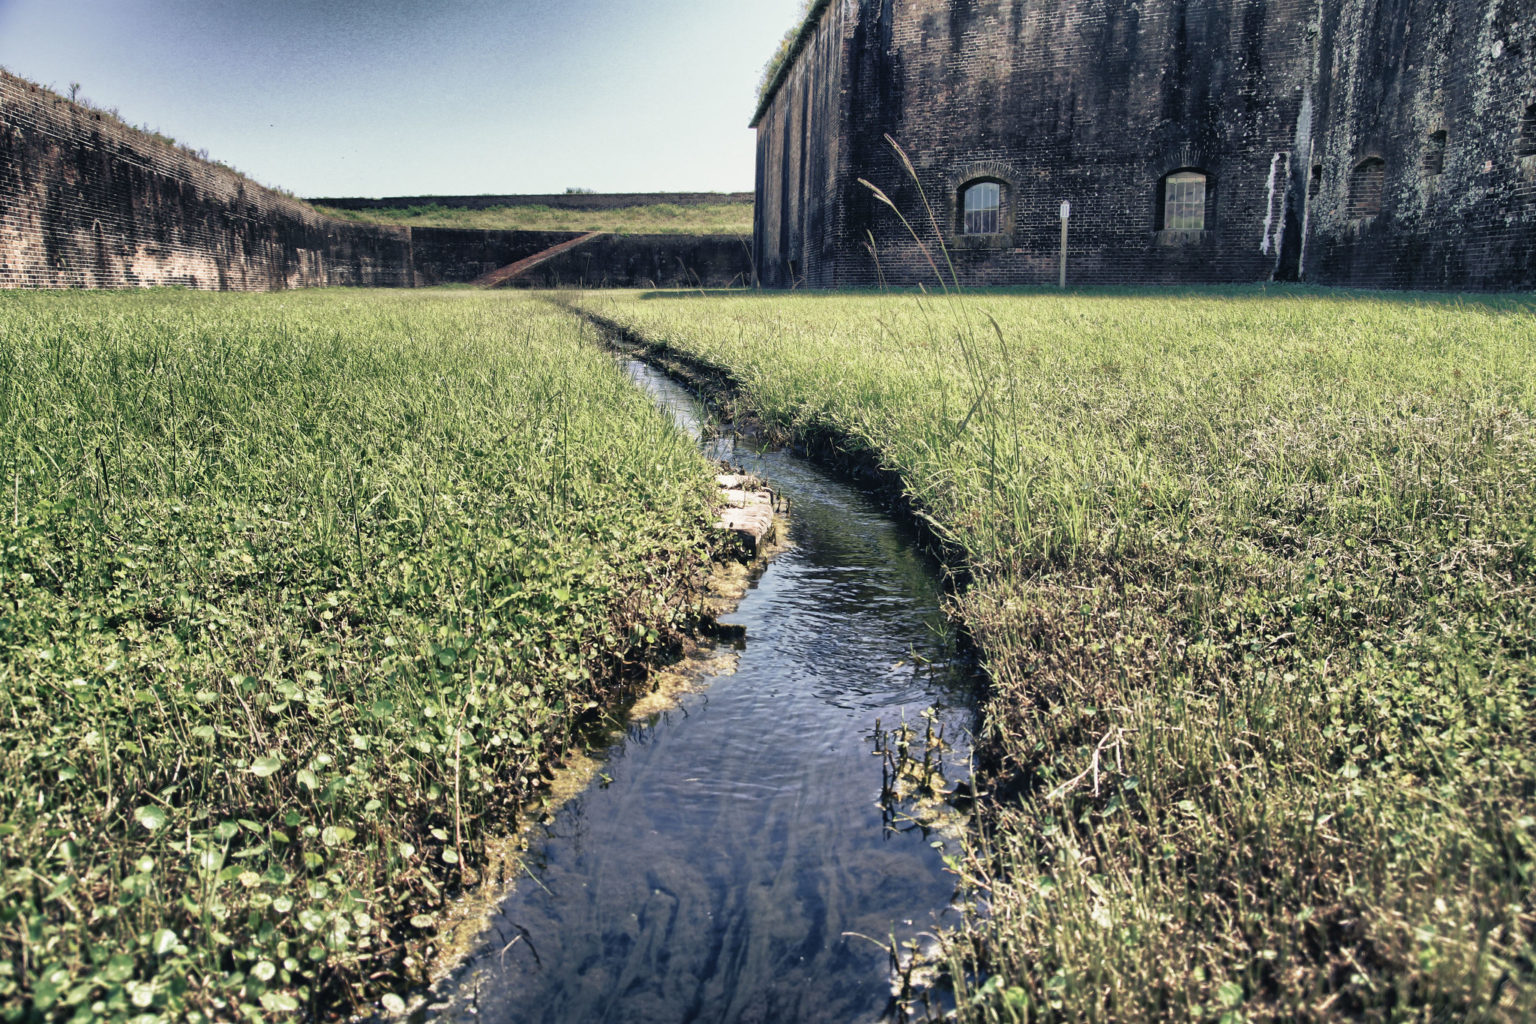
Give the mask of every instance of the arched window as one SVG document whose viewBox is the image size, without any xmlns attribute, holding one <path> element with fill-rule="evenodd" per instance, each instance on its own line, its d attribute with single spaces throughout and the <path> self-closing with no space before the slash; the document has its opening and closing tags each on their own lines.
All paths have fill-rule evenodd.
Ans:
<svg viewBox="0 0 1536 1024">
<path fill-rule="evenodd" d="M 1348 219 L 1363 219 L 1377 216 L 1382 210 L 1385 175 L 1385 163 L 1381 158 L 1370 157 L 1357 164 L 1351 175 L 1347 213 Z"/>
<path fill-rule="evenodd" d="M 993 235 L 1001 233 L 1001 187 L 999 183 L 983 181 L 965 187 L 962 196 L 963 221 L 962 232 L 967 235 Z"/>
<path fill-rule="evenodd" d="M 1206 226 L 1207 175 L 1199 170 L 1184 169 L 1168 174 L 1163 180 L 1160 194 L 1161 206 L 1160 229 L 1172 231 L 1204 231 Z"/>
<path fill-rule="evenodd" d="M 1430 134 L 1425 147 L 1423 157 L 1423 168 L 1426 175 L 1435 176 L 1443 173 L 1447 138 L 1447 133 L 1443 129 Z"/>
<path fill-rule="evenodd" d="M 1516 150 L 1517 155 L 1522 157 L 1536 156 L 1536 104 L 1532 104 L 1526 107 L 1521 121 Z"/>
</svg>

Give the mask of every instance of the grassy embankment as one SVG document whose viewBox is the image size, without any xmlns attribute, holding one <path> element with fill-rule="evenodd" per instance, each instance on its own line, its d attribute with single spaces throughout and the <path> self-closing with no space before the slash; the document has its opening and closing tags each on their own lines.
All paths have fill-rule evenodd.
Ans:
<svg viewBox="0 0 1536 1024">
<path fill-rule="evenodd" d="M 1474 300 L 1238 289 L 1226 292 L 943 297 L 813 296 L 586 297 L 586 305 L 656 341 L 729 369 L 767 422 L 800 437 L 829 438 L 896 471 L 937 532 L 962 552 L 972 583 L 956 601 L 985 653 L 994 684 L 983 748 L 994 798 L 971 853 L 954 861 L 982 910 L 948 942 L 964 1019 L 989 1021 L 1528 1020 L 1535 1009 L 1536 849 L 1536 309 L 1529 300 Z"/>
<path fill-rule="evenodd" d="M 607 232 L 617 234 L 674 234 L 697 235 L 720 234 L 750 237 L 753 229 L 753 206 L 749 202 L 690 206 L 663 204 L 590 211 L 558 209 L 545 206 L 497 207 L 481 210 L 458 209 L 432 205 L 406 208 L 358 211 L 316 207 L 321 214 L 354 222 L 426 227 L 496 230 Z"/>
<path fill-rule="evenodd" d="M 0 771 L 0 1016 L 7 1020 L 292 1019 L 297 1008 L 338 1011 L 419 979 L 445 899 L 483 868 L 486 840 L 506 832 L 588 713 L 694 617 L 713 488 L 704 460 L 565 315 L 512 295 L 336 293 L 255 296 L 174 293 L 0 295 Z"/>
</svg>

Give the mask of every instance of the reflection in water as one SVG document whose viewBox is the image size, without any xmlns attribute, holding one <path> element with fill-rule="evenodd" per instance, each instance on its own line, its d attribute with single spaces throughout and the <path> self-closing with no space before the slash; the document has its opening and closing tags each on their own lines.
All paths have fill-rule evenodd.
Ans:
<svg viewBox="0 0 1536 1024">
<path fill-rule="evenodd" d="M 889 726 L 937 704 L 948 735 L 959 736 L 971 726 L 974 677 L 946 635 L 934 572 L 906 534 L 863 496 L 791 456 L 735 453 L 732 460 L 770 481 L 793 501 L 792 549 L 778 558 L 729 621 L 745 626 L 747 639 L 738 670 L 630 733 L 606 758 L 608 782 L 566 805 L 530 851 L 529 874 L 496 913 L 489 941 L 458 978 L 443 1018 L 514 1022 L 874 1021 L 890 1008 L 888 957 L 876 943 L 933 929 L 954 891 L 929 834 L 886 829 L 880 804 L 882 765 L 871 740 L 877 718 Z M 691 396 L 636 362 L 628 370 L 698 437 L 702 412 Z"/>
</svg>

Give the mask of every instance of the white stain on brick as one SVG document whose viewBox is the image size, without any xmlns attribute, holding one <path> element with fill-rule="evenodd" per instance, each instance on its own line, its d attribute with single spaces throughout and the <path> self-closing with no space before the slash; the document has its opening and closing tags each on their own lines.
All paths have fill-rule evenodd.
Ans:
<svg viewBox="0 0 1536 1024">
<path fill-rule="evenodd" d="M 1272 243 L 1278 253 L 1280 245 L 1279 233 L 1283 230 L 1284 218 L 1285 191 L 1280 186 L 1282 170 L 1289 170 L 1289 154 L 1278 150 L 1273 155 L 1267 184 L 1268 200 L 1260 248 L 1261 254 L 1269 254 Z M 1280 207 L 1277 215 L 1277 201 Z"/>
</svg>

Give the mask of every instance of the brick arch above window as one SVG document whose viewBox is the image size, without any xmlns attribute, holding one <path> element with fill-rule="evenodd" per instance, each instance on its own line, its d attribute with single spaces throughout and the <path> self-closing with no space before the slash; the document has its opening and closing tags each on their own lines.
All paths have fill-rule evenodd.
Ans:
<svg viewBox="0 0 1536 1024">
<path fill-rule="evenodd" d="M 956 191 L 971 181 L 992 180 L 1010 185 L 1018 179 L 1018 171 L 1011 163 L 1004 161 L 985 160 L 966 162 L 956 167 L 949 176 L 950 191 Z"/>
<path fill-rule="evenodd" d="M 1152 174 L 1161 179 L 1174 170 L 1187 168 L 1200 169 L 1211 175 L 1219 172 L 1218 159 L 1216 155 L 1205 150 L 1205 148 L 1190 142 L 1182 142 L 1163 147 L 1151 155 L 1149 170 Z"/>
</svg>

